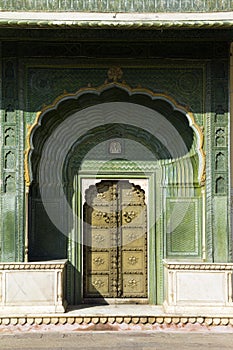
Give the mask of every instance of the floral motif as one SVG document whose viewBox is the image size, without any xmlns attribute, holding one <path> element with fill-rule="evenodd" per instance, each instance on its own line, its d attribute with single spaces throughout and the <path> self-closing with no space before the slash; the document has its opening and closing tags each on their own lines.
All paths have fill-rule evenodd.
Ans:
<svg viewBox="0 0 233 350">
<path fill-rule="evenodd" d="M 130 232 L 132 233 L 128 233 L 127 236 L 127 240 L 130 242 L 137 239 L 138 238 L 136 233 Z"/>
<path fill-rule="evenodd" d="M 128 223 L 129 223 L 136 217 L 136 213 L 133 211 L 129 211 L 131 212 L 124 212 L 123 214 L 124 220 Z"/>
<path fill-rule="evenodd" d="M 98 235 L 97 233 L 94 237 L 95 242 L 99 244 L 103 242 L 104 240 L 105 242 L 105 238 L 104 235 L 98 233 Z"/>
<path fill-rule="evenodd" d="M 95 259 L 94 257 L 94 264 L 98 266 L 102 265 L 103 263 L 104 265 L 104 259 L 100 257 L 96 257 Z"/>
<path fill-rule="evenodd" d="M 102 218 L 103 214 L 101 211 L 95 211 L 93 214 L 94 217 L 99 220 Z"/>
<path fill-rule="evenodd" d="M 103 193 L 97 193 L 97 198 L 104 199 L 106 198 L 106 195 Z"/>
<path fill-rule="evenodd" d="M 110 68 L 109 67 L 108 74 L 108 79 L 114 81 L 114 82 L 119 81 L 120 81 L 123 75 L 123 73 L 120 67 L 115 66 Z"/>
<path fill-rule="evenodd" d="M 115 213 L 109 214 L 105 212 L 97 211 L 98 212 L 94 212 L 93 216 L 98 220 L 100 220 L 102 217 L 106 223 L 115 224 L 116 222 L 116 215 Z"/>
<path fill-rule="evenodd" d="M 96 279 L 93 283 L 94 287 L 99 288 L 103 287 L 105 283 L 101 280 L 99 278 L 97 281 Z"/>
<path fill-rule="evenodd" d="M 138 259 L 138 258 L 134 256 L 130 256 L 128 259 L 128 263 L 132 265 L 135 265 L 137 263 Z"/>
<path fill-rule="evenodd" d="M 132 279 L 128 281 L 128 286 L 132 288 L 133 288 L 137 287 L 138 281 L 134 280 L 136 279 Z"/>
</svg>

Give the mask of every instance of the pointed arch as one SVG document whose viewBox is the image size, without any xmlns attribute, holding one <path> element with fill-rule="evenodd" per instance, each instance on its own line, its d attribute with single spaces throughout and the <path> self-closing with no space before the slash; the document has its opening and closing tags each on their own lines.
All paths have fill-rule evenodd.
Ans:
<svg viewBox="0 0 233 350">
<path fill-rule="evenodd" d="M 65 93 L 57 98 L 52 104 L 43 108 L 43 110 L 37 113 L 34 123 L 28 127 L 27 136 L 27 148 L 25 152 L 25 180 L 26 186 L 30 186 L 31 182 L 35 179 L 35 175 L 41 152 L 44 144 L 55 128 L 70 116 L 86 110 L 94 106 L 106 105 L 106 103 L 119 103 L 124 102 L 130 104 L 129 106 L 135 105 L 147 108 L 155 112 L 157 116 L 159 115 L 163 117 L 167 124 L 171 124 L 180 136 L 184 143 L 188 152 L 192 150 L 197 153 L 199 162 L 198 167 L 198 179 L 200 184 L 204 184 L 205 180 L 205 154 L 203 148 L 203 132 L 196 122 L 194 115 L 188 108 L 180 105 L 171 97 L 164 94 L 154 92 L 145 88 L 132 88 L 125 84 L 115 82 L 102 85 L 95 88 L 91 87 L 83 88 L 74 93 Z M 93 116 L 93 109 L 89 115 L 94 120 L 98 122 L 99 116 Z M 80 122 L 80 127 L 85 131 L 87 124 Z M 165 136 L 166 142 L 172 142 L 169 135 Z M 173 158 L 178 158 L 184 155 L 178 153 Z M 163 140 L 165 135 L 160 135 Z"/>
</svg>

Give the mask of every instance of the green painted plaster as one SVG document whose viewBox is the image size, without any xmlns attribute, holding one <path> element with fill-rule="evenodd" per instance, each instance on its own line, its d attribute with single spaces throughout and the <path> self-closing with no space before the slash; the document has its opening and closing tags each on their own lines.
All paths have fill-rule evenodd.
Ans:
<svg viewBox="0 0 233 350">
<path fill-rule="evenodd" d="M 192 198 L 176 197 L 174 198 L 167 198 L 166 223 L 166 232 L 167 252 L 166 256 L 169 258 L 183 258 L 188 257 L 189 260 L 196 257 L 200 258 L 201 234 L 201 205 L 197 202 L 197 198 Z"/>
<path fill-rule="evenodd" d="M 214 206 L 213 229 L 213 248 L 214 262 L 228 262 L 228 255 L 229 257 L 228 251 L 229 247 L 228 230 L 228 211 L 227 207 L 228 205 L 226 196 L 220 196 L 214 198 Z"/>
</svg>

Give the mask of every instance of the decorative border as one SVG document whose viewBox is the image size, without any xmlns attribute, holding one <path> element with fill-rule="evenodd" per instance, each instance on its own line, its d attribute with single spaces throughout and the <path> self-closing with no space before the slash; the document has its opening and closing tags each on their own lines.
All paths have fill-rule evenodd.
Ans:
<svg viewBox="0 0 233 350">
<path fill-rule="evenodd" d="M 184 113 L 189 122 L 190 127 L 194 130 L 198 140 L 198 152 L 200 161 L 199 170 L 199 175 L 198 177 L 201 185 L 205 185 L 206 169 L 206 158 L 205 153 L 203 148 L 204 140 L 203 130 L 199 127 L 195 120 L 194 114 L 186 108 L 178 103 L 171 97 L 165 94 L 160 93 L 156 93 L 146 88 L 131 88 L 128 84 L 124 83 L 116 82 L 111 83 L 106 83 L 100 86 L 95 88 L 89 87 L 82 88 L 75 93 L 65 93 L 56 98 L 52 104 L 44 107 L 42 110 L 37 113 L 34 123 L 31 125 L 27 126 L 28 130 L 27 132 L 26 143 L 27 147 L 25 151 L 25 157 L 24 161 L 25 169 L 25 182 L 27 187 L 29 187 L 32 181 L 32 176 L 30 170 L 30 155 L 33 150 L 32 138 L 35 130 L 41 125 L 41 121 L 44 115 L 49 111 L 57 108 L 57 105 L 70 98 L 77 99 L 81 96 L 86 93 L 92 94 L 99 95 L 106 90 L 114 87 L 118 87 L 126 91 L 130 95 L 138 94 L 149 95 L 153 101 L 153 99 L 162 99 L 173 105 L 172 106 L 176 109 Z"/>
<path fill-rule="evenodd" d="M 99 330 L 120 330 L 118 331 L 134 329 L 135 326 L 137 330 L 150 330 L 166 330 L 167 328 L 180 331 L 186 329 L 188 330 L 204 328 L 219 326 L 228 326 L 231 331 L 233 330 L 233 317 L 226 317 L 192 316 L 173 316 L 169 315 L 155 316 L 91 316 L 53 315 L 28 316 L 22 315 L 23 316 L 4 317 L 0 317 L 0 330 L 19 331 L 27 331 L 35 329 L 37 331 L 50 330 L 61 331 L 63 326 L 65 330 L 84 330 L 88 331 Z M 70 325 L 72 327 L 65 328 L 66 325 Z"/>
<path fill-rule="evenodd" d="M 127 13 L 131 12 L 135 13 L 168 12 L 189 12 L 228 11 L 232 11 L 232 1 L 222 1 L 220 5 L 218 1 L 210 0 L 207 2 L 203 1 L 183 0 L 176 1 L 170 0 L 155 0 L 157 1 L 149 0 L 134 0 L 133 4 L 128 0 L 123 1 L 115 0 L 106 0 L 98 2 L 94 0 L 85 0 L 81 1 L 71 0 L 62 1 L 56 0 L 49 0 L 45 1 L 41 0 L 21 0 L 20 2 L 17 0 L 5 0 L 0 2 L 0 9 L 3 11 L 42 11 L 49 12 L 54 11 L 59 12 L 66 11 L 75 12 L 73 11 L 82 12 L 88 11 L 97 12 L 103 12 L 107 13 L 112 12 L 120 13 L 124 12 Z"/>
<path fill-rule="evenodd" d="M 52 262 L 39 262 L 32 263 L 34 262 L 26 263 L 1 263 L 0 266 L 0 273 L 1 271 L 2 270 L 39 270 L 47 270 L 62 269 L 66 266 L 67 262 L 67 260 L 62 260 L 64 261 Z"/>
<path fill-rule="evenodd" d="M 231 7 L 231 11 L 213 11 L 206 13 L 207 10 L 201 12 L 193 11 L 190 13 L 179 11 L 167 11 L 163 13 L 156 12 L 156 20 L 155 17 L 155 12 L 146 13 L 128 12 L 111 11 L 107 12 L 93 11 L 46 11 L 42 10 L 33 12 L 28 10 L 26 11 L 15 11 L 15 9 L 11 11 L 2 11 L 0 15 L 0 27 L 15 28 L 34 28 L 38 29 L 45 28 L 80 28 L 85 29 L 90 28 L 97 29 L 101 28 L 114 29 L 160 29 L 167 28 L 165 29 L 206 28 L 214 29 L 219 28 L 231 28 L 233 25 L 233 13 Z"/>
<path fill-rule="evenodd" d="M 232 271 L 233 269 L 233 263 L 195 263 L 183 263 L 169 262 L 165 260 L 163 260 L 164 266 L 168 268 L 170 270 L 199 270 L 222 271 L 226 271 L 224 270 L 230 271 L 228 270 Z"/>
<path fill-rule="evenodd" d="M 15 28 L 39 29 L 44 28 L 60 28 L 64 29 L 71 28 L 90 29 L 88 28 L 97 29 L 101 28 L 104 29 L 157 29 L 198 29 L 228 29 L 233 27 L 233 21 L 229 20 L 229 21 L 170 21 L 152 21 L 136 22 L 124 21 L 120 22 L 104 21 L 77 21 L 73 22 L 51 21 L 44 21 L 22 20 L 0 20 L 0 27 Z"/>
<path fill-rule="evenodd" d="M 104 172 L 110 173 L 115 172 L 113 173 L 120 172 L 138 172 L 138 173 L 147 171 L 148 172 L 154 172 L 160 168 L 160 167 L 156 161 L 138 161 L 137 160 L 136 165 L 134 161 L 129 162 L 129 161 L 124 160 L 112 160 L 111 163 L 106 162 L 101 160 L 85 160 L 81 165 L 81 169 L 79 170 L 79 174 L 86 174 L 87 170 L 89 173 L 94 172 L 95 175 L 97 169 L 98 173 L 100 169 Z"/>
</svg>

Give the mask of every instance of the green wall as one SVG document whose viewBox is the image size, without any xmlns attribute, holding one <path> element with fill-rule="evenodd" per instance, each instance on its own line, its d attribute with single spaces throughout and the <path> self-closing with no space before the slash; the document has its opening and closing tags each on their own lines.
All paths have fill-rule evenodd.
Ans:
<svg viewBox="0 0 233 350">
<path fill-rule="evenodd" d="M 60 41 L 58 33 L 54 34 L 50 31 L 46 41 L 39 41 L 38 36 L 32 43 L 2 41 L 1 78 L 2 90 L 1 105 L 1 159 L 0 168 L 2 180 L 0 210 L 1 220 L 0 225 L 1 261 L 24 261 L 25 211 L 24 154 L 26 147 L 27 126 L 33 125 L 37 113 L 45 105 L 49 105 L 63 93 L 74 93 L 84 87 L 98 87 L 108 80 L 108 68 L 114 66 L 120 66 L 123 72 L 122 82 L 126 82 L 131 88 L 144 87 L 156 93 L 161 93 L 169 96 L 194 113 L 196 122 L 204 131 L 204 148 L 206 152 L 205 214 L 206 261 L 222 262 L 231 261 L 231 251 L 229 221 L 230 214 L 229 203 L 229 141 L 228 137 L 229 127 L 229 60 L 227 43 L 222 44 L 208 43 L 208 50 L 203 51 L 203 42 L 195 42 L 192 59 L 189 42 L 162 42 L 161 47 L 156 41 L 156 57 L 153 57 L 153 41 L 138 43 L 136 32 L 134 40 L 128 43 L 117 41 L 118 33 L 112 33 L 113 43 L 98 40 L 98 45 L 94 40 L 68 43 L 64 51 L 65 43 Z M 203 255 L 203 199 L 201 195 L 201 188 L 197 181 L 197 158 L 192 159 L 194 175 L 192 184 L 177 186 L 173 176 L 175 168 L 165 165 L 169 180 L 162 190 L 161 199 L 166 210 L 157 223 L 156 229 L 162 235 L 156 238 L 162 248 L 161 258 L 202 261 Z M 29 255 L 31 259 L 41 260 L 63 258 L 69 256 L 68 248 L 70 241 L 50 221 L 45 212 L 36 181 L 30 190 L 29 212 Z M 178 214 L 186 210 L 182 222 L 171 229 L 170 223 L 174 205 Z M 35 153 L 34 163 L 38 165 L 39 161 Z M 60 202 L 58 197 L 54 202 L 55 207 Z M 50 132 L 45 130 L 45 139 Z"/>
</svg>

